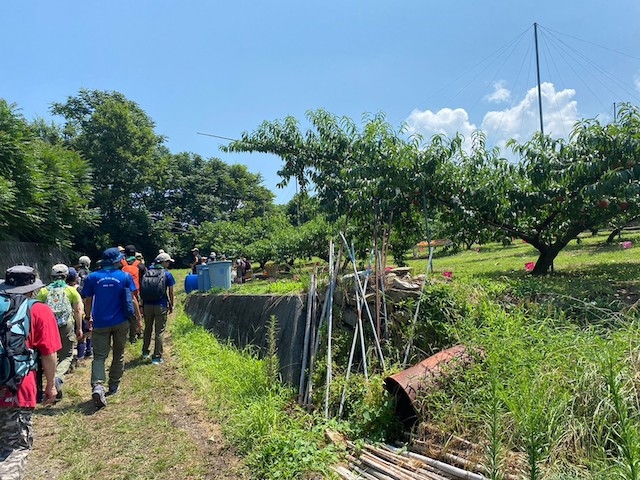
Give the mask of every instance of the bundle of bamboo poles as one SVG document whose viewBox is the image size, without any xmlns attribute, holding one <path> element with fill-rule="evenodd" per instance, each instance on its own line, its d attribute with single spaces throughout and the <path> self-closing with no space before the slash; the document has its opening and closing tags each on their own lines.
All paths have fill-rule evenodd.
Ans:
<svg viewBox="0 0 640 480">
<path fill-rule="evenodd" d="M 378 447 L 373 445 L 366 445 L 360 449 L 356 456 L 348 455 L 348 464 L 334 467 L 333 471 L 343 479 L 348 480 L 362 479 L 371 480 L 449 480 L 453 479 L 484 480 L 486 476 L 419 454 L 384 444 Z M 354 444 L 348 441 L 348 446 L 355 454 L 356 448 Z"/>
</svg>

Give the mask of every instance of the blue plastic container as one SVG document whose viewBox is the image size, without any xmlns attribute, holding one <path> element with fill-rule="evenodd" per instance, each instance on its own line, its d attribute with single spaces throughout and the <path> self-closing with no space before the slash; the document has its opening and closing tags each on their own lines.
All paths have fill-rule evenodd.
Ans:
<svg viewBox="0 0 640 480">
<path fill-rule="evenodd" d="M 184 289 L 187 294 L 193 291 L 198 290 L 198 275 L 196 274 L 188 274 L 185 278 L 184 285 Z"/>
<path fill-rule="evenodd" d="M 209 270 L 209 264 L 201 264 L 196 266 L 198 291 L 201 292 L 208 292 L 211 288 L 211 282 Z"/>
<path fill-rule="evenodd" d="M 211 287 L 216 288 L 231 289 L 231 275 L 232 261 L 217 261 L 208 263 Z"/>
</svg>

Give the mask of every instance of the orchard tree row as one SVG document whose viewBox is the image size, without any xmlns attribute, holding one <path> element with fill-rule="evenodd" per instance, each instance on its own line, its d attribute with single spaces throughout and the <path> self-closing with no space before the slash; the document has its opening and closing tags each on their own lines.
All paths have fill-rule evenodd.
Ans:
<svg viewBox="0 0 640 480">
<path fill-rule="evenodd" d="M 541 275 L 549 272 L 558 253 L 581 232 L 608 226 L 618 228 L 636 220 L 640 214 L 640 116 L 637 108 L 626 105 L 614 123 L 604 125 L 593 119 L 577 123 L 568 140 L 557 140 L 538 134 L 523 145 L 511 140 L 507 145 L 517 159 L 507 160 L 497 148 L 487 150 L 484 136 L 480 131 L 474 134 L 470 151 L 463 149 L 463 138 L 436 136 L 427 141 L 415 136 L 404 140 L 402 131 L 395 131 L 380 114 L 366 119 L 361 130 L 348 118 L 339 118 L 321 110 L 307 113 L 311 128 L 302 133 L 296 119 L 289 117 L 282 121 L 264 122 L 255 131 L 228 145 L 227 151 L 274 153 L 282 158 L 283 166 L 279 173 L 284 183 L 295 180 L 304 191 L 314 191 L 321 213 L 344 229 L 349 225 L 360 239 L 359 245 L 370 248 L 373 242 L 383 252 L 391 251 L 396 261 L 427 233 L 427 219 L 438 220 L 436 235 L 450 237 L 459 244 L 483 242 L 498 235 L 525 240 L 540 252 L 532 274 Z"/>
<path fill-rule="evenodd" d="M 265 122 L 224 149 L 233 152 L 266 152 L 281 156 L 281 187 L 294 180 L 302 191 L 286 206 L 273 205 L 273 194 L 263 185 L 261 176 L 237 165 L 230 166 L 216 158 L 205 159 L 195 153 L 170 153 L 144 110 L 118 92 L 82 91 L 64 102 L 52 104 L 51 113 L 62 120 L 60 124 L 24 120 L 17 107 L 0 100 L 0 238 L 63 245 L 94 256 L 106 245 L 132 243 L 149 255 L 164 247 L 185 262 L 193 245 L 232 256 L 243 254 L 262 265 L 270 260 L 292 263 L 295 258 L 327 256 L 327 240 L 344 231 L 355 243 L 361 258 L 366 258 L 373 247 L 401 263 L 406 251 L 429 236 L 451 238 L 456 244 L 469 246 L 501 237 L 524 239 L 541 253 L 533 274 L 547 274 L 556 255 L 581 231 L 624 226 L 640 215 L 639 187 L 640 169 L 640 115 L 632 105 L 622 109 L 615 123 L 604 125 L 593 119 L 578 123 L 568 140 L 556 140 L 538 134 L 526 143 L 509 142 L 513 158 L 507 160 L 498 149 L 487 149 L 481 132 L 474 134 L 470 151 L 464 150 L 462 137 L 409 137 L 389 125 L 382 114 L 365 117 L 360 127 L 347 117 L 340 118 L 322 110 L 308 112 L 309 128 L 304 132 L 295 118 Z"/>
</svg>

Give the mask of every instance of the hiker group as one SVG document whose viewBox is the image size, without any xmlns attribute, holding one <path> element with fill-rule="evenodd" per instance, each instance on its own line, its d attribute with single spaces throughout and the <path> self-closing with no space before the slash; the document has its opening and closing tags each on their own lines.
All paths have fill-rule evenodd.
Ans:
<svg viewBox="0 0 640 480">
<path fill-rule="evenodd" d="M 65 377 L 79 361 L 91 359 L 91 400 L 97 410 L 107 406 L 107 397 L 118 393 L 124 370 L 124 354 L 127 341 L 134 343 L 142 336 L 142 360 L 157 365 L 163 364 L 163 337 L 168 315 L 173 311 L 175 279 L 167 267 L 174 261 L 168 253 L 161 251 L 148 268 L 133 245 L 109 248 L 104 251 L 95 271 L 91 271 L 91 259 L 86 256 L 80 257 L 75 268 L 60 263 L 51 268 L 51 282 L 45 286 L 32 267 L 21 265 L 13 266 L 6 271 L 4 281 L 0 281 L 0 412 L 0 479 L 23 478 L 27 457 L 33 442 L 31 416 L 36 404 L 51 405 L 62 399 Z M 112 358 L 107 377 L 106 362 L 111 352 Z"/>
</svg>

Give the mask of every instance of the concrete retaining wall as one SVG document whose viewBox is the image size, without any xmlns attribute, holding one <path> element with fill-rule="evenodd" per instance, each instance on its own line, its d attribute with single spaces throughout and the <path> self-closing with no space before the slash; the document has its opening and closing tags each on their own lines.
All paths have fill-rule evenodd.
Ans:
<svg viewBox="0 0 640 480">
<path fill-rule="evenodd" d="M 34 267 L 41 279 L 46 283 L 50 280 L 50 270 L 53 265 L 59 263 L 66 263 L 73 260 L 73 252 L 51 247 L 44 247 L 37 243 L 19 242 L 0 242 L 0 278 L 4 278 L 4 274 L 9 267 L 20 264 L 28 265 Z"/>
<path fill-rule="evenodd" d="M 185 311 L 195 323 L 214 333 L 218 339 L 231 342 L 240 349 L 250 345 L 258 348 L 261 356 L 267 351 L 267 327 L 271 314 L 277 317 L 277 352 L 283 381 L 293 386 L 297 386 L 300 378 L 306 317 L 306 296 L 302 295 L 279 296 L 263 295 L 217 295 L 192 293 L 186 298 Z"/>
</svg>

